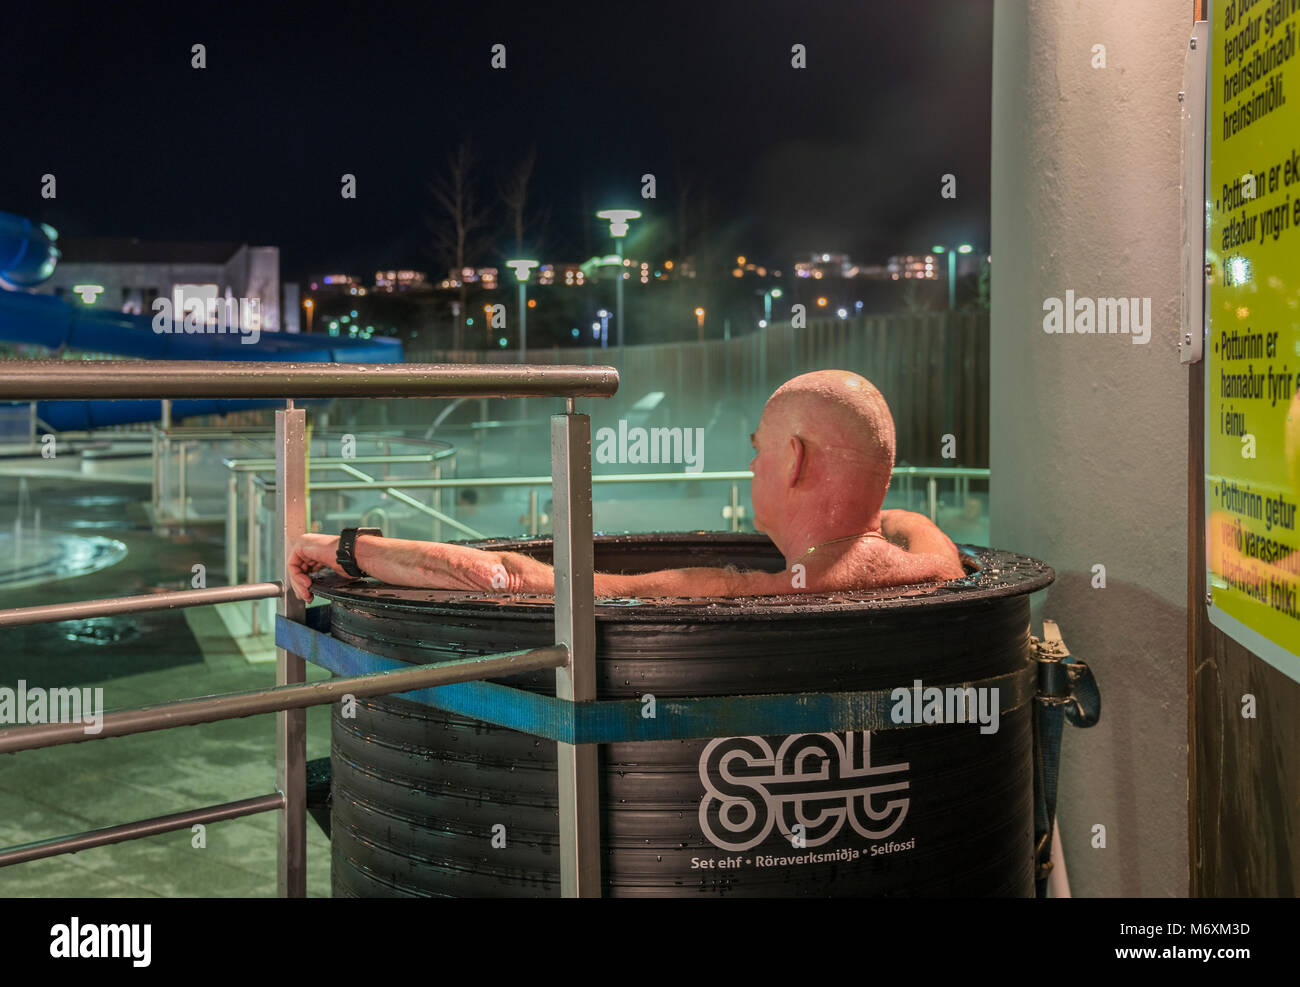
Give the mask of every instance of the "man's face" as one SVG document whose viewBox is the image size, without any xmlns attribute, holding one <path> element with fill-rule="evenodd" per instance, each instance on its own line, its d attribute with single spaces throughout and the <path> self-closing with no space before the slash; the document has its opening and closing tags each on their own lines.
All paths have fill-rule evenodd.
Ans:
<svg viewBox="0 0 1300 987">
<path fill-rule="evenodd" d="M 754 527 L 756 531 L 769 531 L 768 526 L 775 517 L 781 501 L 780 483 L 781 473 L 779 453 L 772 438 L 775 433 L 761 421 L 758 430 L 751 435 L 751 444 L 755 450 L 755 454 L 748 467 L 754 475 L 751 485 L 751 493 L 754 511 Z"/>
</svg>

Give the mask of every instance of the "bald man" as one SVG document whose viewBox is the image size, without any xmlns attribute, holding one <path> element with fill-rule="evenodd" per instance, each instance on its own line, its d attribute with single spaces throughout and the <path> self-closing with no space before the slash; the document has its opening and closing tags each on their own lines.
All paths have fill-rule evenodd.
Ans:
<svg viewBox="0 0 1300 987">
<path fill-rule="evenodd" d="M 638 574 L 594 573 L 596 597 L 641 597 L 766 596 L 805 592 L 851 591 L 960 578 L 965 574 L 955 546 L 927 517 L 903 510 L 881 510 L 894 462 L 895 439 L 893 419 L 881 393 L 866 379 L 849 371 L 818 371 L 790 379 L 769 398 L 752 441 L 756 454 L 750 465 L 755 528 L 767 534 L 784 555 L 787 569 L 777 573 L 701 567 L 663 570 Z M 361 534 L 355 541 L 354 564 L 371 577 L 396 586 L 516 593 L 552 594 L 554 590 L 553 568 L 524 554 L 484 550 L 462 545 L 392 539 Z M 294 592 L 310 603 L 312 573 L 324 567 L 337 568 L 338 537 L 306 533 L 297 541 L 289 563 Z"/>
</svg>

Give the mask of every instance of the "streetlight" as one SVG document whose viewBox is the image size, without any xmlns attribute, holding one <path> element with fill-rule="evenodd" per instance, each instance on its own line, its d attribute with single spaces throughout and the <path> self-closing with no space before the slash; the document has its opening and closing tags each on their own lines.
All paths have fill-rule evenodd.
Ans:
<svg viewBox="0 0 1300 987">
<path fill-rule="evenodd" d="M 638 210 L 624 209 L 610 209 L 597 212 L 596 217 L 609 221 L 611 237 L 615 239 L 619 261 L 617 269 L 616 298 L 616 306 L 614 314 L 615 329 L 618 351 L 616 361 L 621 368 L 622 364 L 621 359 L 625 324 L 623 294 L 624 265 L 623 260 L 623 238 L 629 233 L 629 220 L 642 218 Z"/>
<path fill-rule="evenodd" d="M 539 261 L 530 259 L 515 259 L 506 261 L 506 266 L 512 268 L 518 283 L 518 315 L 520 336 L 519 340 L 520 362 L 526 364 L 526 328 L 527 314 L 526 285 L 532 269 L 539 266 Z"/>
<path fill-rule="evenodd" d="M 506 265 L 512 269 L 518 282 L 519 351 L 521 364 L 526 363 L 526 333 L 527 311 L 526 286 L 531 270 L 539 265 L 538 260 L 526 259 L 506 260 Z M 520 419 L 527 419 L 527 399 L 523 398 L 519 404 Z M 507 340 L 502 336 L 499 343 L 504 347 Z"/>
<path fill-rule="evenodd" d="M 697 319 L 698 333 L 698 337 L 702 342 L 703 336 L 703 329 L 706 310 L 702 307 L 698 307 L 693 311 Z"/>
<path fill-rule="evenodd" d="M 312 327 L 314 303 L 310 297 L 303 300 L 303 305 L 306 311 L 307 332 L 312 333 Z"/>
<path fill-rule="evenodd" d="M 760 289 L 759 292 L 763 296 L 764 304 L 764 323 L 770 325 L 772 318 L 772 299 L 782 297 L 783 293 L 781 288 L 777 287 L 767 289 Z"/>
<path fill-rule="evenodd" d="M 949 306 L 950 310 L 955 308 L 956 253 L 967 254 L 972 253 L 973 247 L 969 244 L 962 244 L 954 248 L 949 249 L 941 245 L 932 246 L 932 252 L 936 254 L 948 253 Z"/>
</svg>

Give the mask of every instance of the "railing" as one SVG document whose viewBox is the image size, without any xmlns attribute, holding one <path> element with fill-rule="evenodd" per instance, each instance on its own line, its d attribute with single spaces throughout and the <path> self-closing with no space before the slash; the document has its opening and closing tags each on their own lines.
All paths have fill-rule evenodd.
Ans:
<svg viewBox="0 0 1300 987">
<path fill-rule="evenodd" d="M 248 453 L 222 456 L 221 462 L 228 470 L 230 462 L 262 464 L 257 468 L 271 472 L 275 467 L 274 458 L 267 458 L 274 438 L 273 428 L 251 426 L 242 428 L 176 427 L 156 424 L 152 431 L 152 510 L 154 524 L 168 526 L 174 524 L 183 530 L 188 522 L 214 520 L 200 516 L 192 516 L 189 505 L 192 489 L 197 486 L 188 476 L 190 451 L 221 442 L 248 445 Z M 456 448 L 445 442 L 393 434 L 391 430 L 363 429 L 316 429 L 312 433 L 311 444 L 325 447 L 321 455 L 311 457 L 311 466 L 344 463 L 343 457 L 329 457 L 328 444 L 349 434 L 361 445 L 368 443 L 386 450 L 383 456 L 358 456 L 345 461 L 384 463 L 386 477 L 391 464 L 430 462 L 438 464 L 436 470 L 440 476 L 445 462 L 454 476 L 456 469 Z M 426 453 L 390 453 L 393 446 L 405 446 L 433 450 Z M 227 492 L 227 508 L 231 498 Z"/>
<path fill-rule="evenodd" d="M 569 367 L 144 361 L 97 363 L 26 361 L 0 365 L 0 400 L 235 398 L 285 397 L 287 410 L 275 412 L 278 581 L 119 599 L 0 611 L 0 625 L 56 621 L 90 615 L 275 597 L 281 619 L 303 625 L 307 608 L 291 591 L 286 569 L 295 539 L 306 530 L 306 412 L 293 406 L 295 399 L 329 398 L 493 396 L 566 398 L 566 413 L 551 417 L 552 483 L 555 508 L 555 646 L 306 683 L 304 656 L 278 647 L 276 688 L 183 700 L 107 713 L 100 733 L 87 734 L 79 723 L 38 724 L 0 730 L 0 752 L 14 752 L 272 712 L 276 713 L 277 784 L 275 793 L 0 850 L 0 867 L 263 811 L 278 810 L 277 885 L 280 896 L 306 896 L 306 708 L 351 696 L 381 695 L 555 667 L 557 699 L 580 703 L 595 699 L 595 648 L 590 419 L 574 410 L 575 397 L 610 397 L 618 388 L 618 374 L 610 367 Z M 561 890 L 567 896 L 600 894 L 597 750 L 593 744 L 558 743 Z"/>
</svg>

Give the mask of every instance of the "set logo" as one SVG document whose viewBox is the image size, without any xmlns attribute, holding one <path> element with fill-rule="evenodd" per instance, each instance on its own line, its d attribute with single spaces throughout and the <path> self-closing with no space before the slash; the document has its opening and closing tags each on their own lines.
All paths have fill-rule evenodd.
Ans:
<svg viewBox="0 0 1300 987">
<path fill-rule="evenodd" d="M 705 791 L 698 813 L 702 830 L 713 845 L 730 852 L 748 851 L 768 838 L 774 826 L 788 839 L 797 832 L 807 848 L 822 846 L 837 836 L 847 821 L 861 837 L 876 841 L 892 835 L 902 823 L 909 808 L 907 763 L 871 766 L 869 731 L 847 732 L 841 736 L 833 733 L 790 735 L 774 751 L 763 737 L 716 738 L 707 745 L 699 759 L 699 775 Z"/>
</svg>

